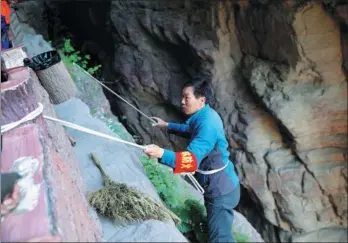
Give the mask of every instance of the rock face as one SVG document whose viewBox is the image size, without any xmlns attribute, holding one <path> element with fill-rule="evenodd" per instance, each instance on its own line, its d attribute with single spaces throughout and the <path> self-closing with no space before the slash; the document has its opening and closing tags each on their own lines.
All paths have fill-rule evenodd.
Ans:
<svg viewBox="0 0 348 243">
<path fill-rule="evenodd" d="M 184 0 L 168 1 L 139 0 L 135 1 L 106 1 L 102 3 L 53 1 L 48 5 L 61 15 L 57 17 L 73 33 L 84 49 L 97 55 L 104 67 L 105 80 L 115 80 L 111 87 L 147 114 L 161 117 L 169 121 L 183 121 L 178 108 L 182 84 L 194 74 L 204 74 L 211 75 L 215 101 L 213 105 L 224 121 L 227 136 L 231 146 L 231 159 L 235 164 L 242 183 L 245 188 L 239 210 L 260 230 L 265 241 L 340 241 L 346 238 L 347 214 L 347 86 L 348 31 L 347 4 L 343 1 L 288 1 L 275 4 L 268 1 L 191 1 Z M 152 130 L 150 123 L 123 103 L 107 94 L 112 102 L 113 110 L 126 117 L 129 130 L 141 136 L 143 144 L 155 143 L 168 148 L 179 149 L 185 146 L 186 141 L 173 138 L 162 132 Z"/>
</svg>

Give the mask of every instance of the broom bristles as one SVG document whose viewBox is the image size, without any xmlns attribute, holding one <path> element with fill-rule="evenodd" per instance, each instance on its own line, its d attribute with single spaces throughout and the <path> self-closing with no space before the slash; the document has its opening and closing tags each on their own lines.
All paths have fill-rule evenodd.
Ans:
<svg viewBox="0 0 348 243">
<path fill-rule="evenodd" d="M 111 179 L 104 171 L 95 155 L 91 153 L 91 158 L 95 164 L 100 170 L 104 180 L 104 187 L 94 192 L 89 193 L 88 198 L 89 203 L 101 214 L 113 220 L 131 222 L 137 222 L 152 219 L 163 221 L 173 220 L 175 224 L 180 224 L 180 218 L 160 203 L 134 188 L 130 187 L 123 183 L 117 183 L 111 180 Z"/>
</svg>

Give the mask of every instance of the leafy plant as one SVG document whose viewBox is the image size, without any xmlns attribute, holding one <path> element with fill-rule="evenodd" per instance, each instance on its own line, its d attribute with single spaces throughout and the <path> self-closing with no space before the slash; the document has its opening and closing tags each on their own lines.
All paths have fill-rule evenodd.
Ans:
<svg viewBox="0 0 348 243">
<path fill-rule="evenodd" d="M 58 50 L 60 54 L 62 57 L 63 62 L 67 65 L 72 65 L 72 63 L 76 63 L 92 75 L 96 73 L 101 67 L 101 65 L 97 65 L 92 67 L 89 67 L 89 63 L 91 59 L 90 55 L 85 55 L 81 57 L 81 52 L 76 50 L 75 49 L 72 45 L 70 39 L 66 39 L 65 38 L 63 47 Z"/>
</svg>

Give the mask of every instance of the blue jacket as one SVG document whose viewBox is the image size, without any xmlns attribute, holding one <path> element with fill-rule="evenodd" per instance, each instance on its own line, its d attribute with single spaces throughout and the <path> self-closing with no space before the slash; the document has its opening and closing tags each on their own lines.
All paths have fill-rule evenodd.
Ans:
<svg viewBox="0 0 348 243">
<path fill-rule="evenodd" d="M 233 163 L 229 159 L 228 143 L 225 136 L 222 120 L 216 111 L 214 110 L 207 104 L 202 109 L 195 113 L 187 120 L 185 124 L 172 123 L 168 123 L 168 130 L 185 134 L 189 133 L 191 137 L 187 150 L 195 155 L 198 169 L 205 171 L 222 168 L 228 162 L 228 166 L 223 170 L 211 175 L 204 175 L 197 172 L 196 171 L 195 176 L 198 181 L 205 190 L 204 196 L 210 198 L 228 194 L 239 185 L 239 178 L 235 171 Z M 169 150 L 164 150 L 164 154 L 160 160 L 160 162 L 169 166 L 175 169 L 176 163 L 176 153 Z"/>
</svg>

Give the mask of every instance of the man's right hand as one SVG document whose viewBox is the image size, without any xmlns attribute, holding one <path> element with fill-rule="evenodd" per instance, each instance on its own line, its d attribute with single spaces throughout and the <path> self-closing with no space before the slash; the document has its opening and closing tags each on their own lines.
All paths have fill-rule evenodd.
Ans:
<svg viewBox="0 0 348 243">
<path fill-rule="evenodd" d="M 154 127 L 166 128 L 168 127 L 168 123 L 165 121 L 157 117 L 153 117 L 151 118 L 157 121 L 157 123 L 151 125 Z"/>
</svg>

